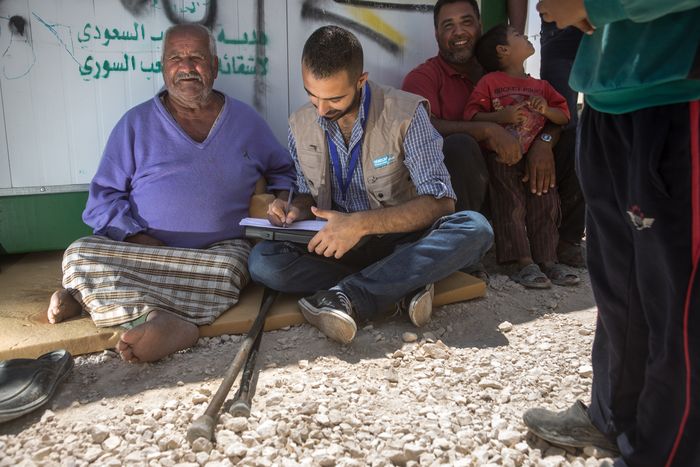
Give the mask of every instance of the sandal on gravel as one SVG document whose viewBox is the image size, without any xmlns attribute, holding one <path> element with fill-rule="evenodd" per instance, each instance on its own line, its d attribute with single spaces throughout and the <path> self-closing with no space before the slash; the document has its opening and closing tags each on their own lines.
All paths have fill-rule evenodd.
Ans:
<svg viewBox="0 0 700 467">
<path fill-rule="evenodd" d="M 542 270 L 544 273 L 550 280 L 553 284 L 561 286 L 572 286 L 580 284 L 580 277 L 575 273 L 570 271 L 566 266 L 558 263 L 555 263 L 547 268 L 543 267 Z"/>
<path fill-rule="evenodd" d="M 516 274 L 510 277 L 511 279 L 527 288 L 531 288 L 542 289 L 551 288 L 551 282 L 537 264 L 533 263 L 524 267 Z"/>
</svg>

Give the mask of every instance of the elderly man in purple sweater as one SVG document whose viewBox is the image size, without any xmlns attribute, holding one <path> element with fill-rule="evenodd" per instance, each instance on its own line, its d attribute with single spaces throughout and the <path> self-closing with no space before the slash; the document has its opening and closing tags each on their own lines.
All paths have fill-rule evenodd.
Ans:
<svg viewBox="0 0 700 467">
<path fill-rule="evenodd" d="M 199 325 L 209 324 L 238 300 L 239 292 L 248 282 L 247 260 L 250 247 L 238 222 L 248 214 L 249 201 L 258 179 L 265 177 L 269 189 L 285 199 L 296 174 L 289 154 L 276 140 L 267 124 L 252 108 L 213 89 L 218 67 L 214 40 L 207 29 L 198 25 L 177 25 L 165 33 L 162 62 L 165 91 L 128 111 L 114 128 L 91 186 L 83 220 L 94 229 L 95 235 L 77 240 L 65 252 L 63 263 L 63 288 L 52 294 L 47 319 L 53 324 L 87 311 L 97 326 L 123 325 L 127 328 L 116 347 L 125 361 L 153 361 L 197 343 Z"/>
</svg>

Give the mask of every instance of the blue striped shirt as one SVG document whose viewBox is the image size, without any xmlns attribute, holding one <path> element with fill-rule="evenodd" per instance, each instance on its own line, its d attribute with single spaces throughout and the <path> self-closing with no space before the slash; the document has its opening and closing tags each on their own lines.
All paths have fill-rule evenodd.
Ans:
<svg viewBox="0 0 700 467">
<path fill-rule="evenodd" d="M 438 199 L 445 197 L 457 199 L 451 186 L 449 174 L 443 162 L 444 158 L 442 151 L 442 137 L 431 124 L 427 111 L 423 105 L 418 105 L 408 129 L 403 144 L 405 157 L 404 162 L 410 174 L 418 195 L 430 195 Z M 330 164 L 330 174 L 333 209 L 348 212 L 365 211 L 371 209 L 365 186 L 362 165 L 358 162 L 347 192 L 347 199 L 343 200 L 342 190 L 338 184 L 333 164 Z M 346 146 L 338 123 L 319 116 L 317 122 L 330 137 L 337 147 L 343 181 L 347 178 L 351 149 L 357 144 L 361 144 L 363 135 L 365 89 L 363 88 L 358 116 L 353 127 L 350 139 L 350 144 Z M 307 194 L 311 193 L 299 165 L 295 139 L 290 129 L 288 133 L 289 150 L 295 164 L 297 175 L 297 192 Z"/>
</svg>

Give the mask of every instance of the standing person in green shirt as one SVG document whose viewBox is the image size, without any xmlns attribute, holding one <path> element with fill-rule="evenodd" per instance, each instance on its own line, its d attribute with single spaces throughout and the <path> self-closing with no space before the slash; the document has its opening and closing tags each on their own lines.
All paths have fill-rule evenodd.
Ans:
<svg viewBox="0 0 700 467">
<path fill-rule="evenodd" d="M 577 163 L 587 207 L 588 268 L 599 313 L 592 355 L 593 379 L 590 407 L 580 402 L 560 413 L 534 408 L 523 415 L 529 430 L 552 444 L 575 447 L 593 445 L 620 452 L 615 466 L 700 466 L 700 272 L 700 105 L 700 0 L 541 0 L 537 6 L 545 21 L 555 21 L 560 29 L 573 24 L 585 32 L 570 78 L 571 87 L 585 95 L 586 104 L 581 120 L 581 150 Z"/>
</svg>

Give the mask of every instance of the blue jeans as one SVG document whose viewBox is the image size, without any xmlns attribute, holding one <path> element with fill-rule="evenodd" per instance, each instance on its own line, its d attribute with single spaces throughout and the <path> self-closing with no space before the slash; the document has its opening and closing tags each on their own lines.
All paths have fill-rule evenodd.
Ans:
<svg viewBox="0 0 700 467">
<path fill-rule="evenodd" d="M 264 241 L 255 246 L 249 255 L 249 268 L 252 279 L 273 289 L 284 292 L 309 294 L 337 286 L 349 297 L 360 320 L 373 319 L 392 311 L 396 303 L 408 294 L 448 276 L 453 272 L 478 263 L 493 243 L 493 232 L 488 222 L 481 214 L 470 211 L 461 211 L 438 219 L 431 228 L 424 231 L 371 237 L 366 243 L 350 251 L 339 260 L 326 258 L 307 251 L 306 246 L 287 242 Z"/>
</svg>

